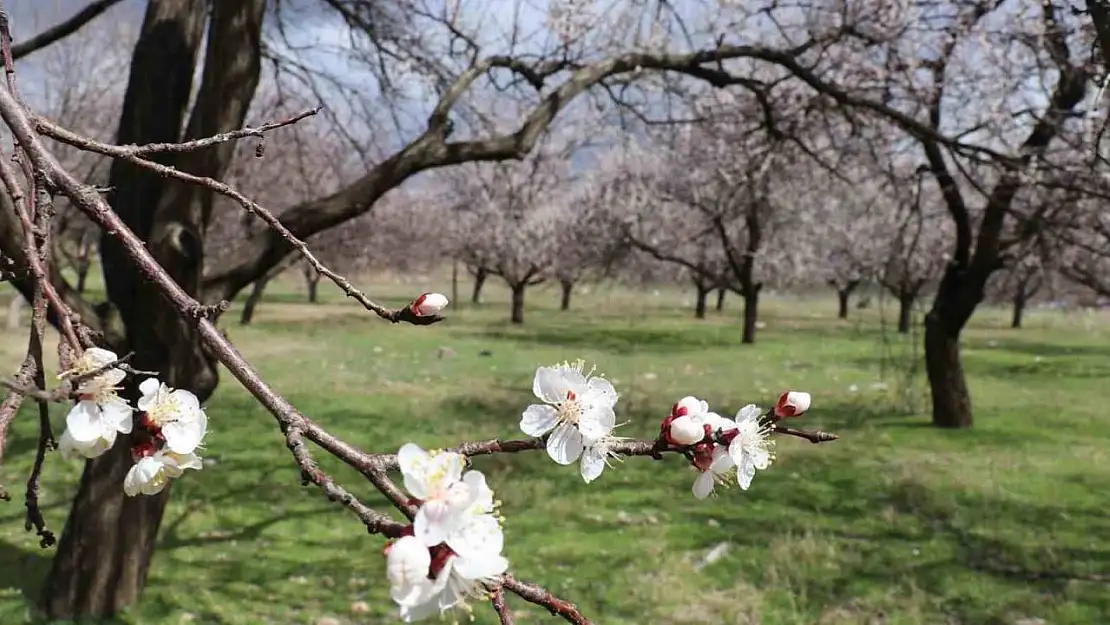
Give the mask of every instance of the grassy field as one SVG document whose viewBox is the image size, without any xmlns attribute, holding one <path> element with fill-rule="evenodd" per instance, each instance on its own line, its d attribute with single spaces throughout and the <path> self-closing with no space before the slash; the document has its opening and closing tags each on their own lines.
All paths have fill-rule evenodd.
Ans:
<svg viewBox="0 0 1110 625">
<path fill-rule="evenodd" d="M 780 440 L 777 461 L 747 492 L 731 489 L 700 503 L 689 492 L 694 476 L 679 458 L 626 460 L 587 486 L 572 468 L 557 467 L 543 453 L 477 459 L 503 501 L 508 555 L 519 577 L 547 584 L 601 624 L 917 625 L 1092 624 L 1110 622 L 1110 458 L 1105 400 L 1110 369 L 1110 319 L 1087 313 L 1032 312 L 1025 330 L 1007 329 L 1005 310 L 978 313 L 964 344 L 977 421 L 971 431 L 939 431 L 928 426 L 922 372 L 912 370 L 914 344 L 882 330 L 877 310 L 853 311 L 854 320 L 836 321 L 832 300 L 769 299 L 757 346 L 741 346 L 735 300 L 724 313 L 697 323 L 680 295 L 595 291 L 578 297 L 571 312 L 559 313 L 555 291 L 531 292 L 525 327 L 508 327 L 506 294 L 491 288 L 488 306 L 455 310 L 448 321 L 432 328 L 394 327 L 378 322 L 326 289 L 321 305 L 304 305 L 296 282 L 277 284 L 250 328 L 228 323 L 229 334 L 275 386 L 330 430 L 366 449 L 393 451 L 409 439 L 429 447 L 475 438 L 515 437 L 535 366 L 583 357 L 617 384 L 623 436 L 652 437 L 673 400 L 692 393 L 731 413 L 748 401 L 766 405 L 785 387 L 812 391 L 815 404 L 804 425 L 839 432 L 843 440 L 826 445 Z M 273 420 L 227 376 L 209 407 L 211 429 L 206 456 L 217 462 L 177 483 L 144 601 L 121 620 L 133 624 L 360 624 L 397 622 L 384 585 L 383 541 L 364 532 L 357 520 L 300 483 Z M 50 558 L 23 529 L 19 500 L 0 505 L 0 624 L 24 623 Z M 60 530 L 81 466 L 51 456 L 43 495 L 50 523 Z M 34 419 L 20 419 L 0 480 L 18 486 L 25 478 L 35 433 Z M 557 619 L 511 597 L 520 624 L 557 623 Z M 0 363 L 14 368 L 24 339 L 0 335 Z M 373 503 L 372 489 L 333 463 L 324 463 L 353 491 Z M 395 284 L 367 286 L 398 305 L 406 292 Z M 477 623 L 496 623 L 491 608 L 479 606 Z"/>
</svg>

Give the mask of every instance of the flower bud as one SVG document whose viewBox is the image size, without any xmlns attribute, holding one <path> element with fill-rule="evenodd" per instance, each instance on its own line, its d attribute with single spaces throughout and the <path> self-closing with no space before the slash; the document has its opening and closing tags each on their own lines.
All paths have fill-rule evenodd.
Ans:
<svg viewBox="0 0 1110 625">
<path fill-rule="evenodd" d="M 781 418 L 786 418 L 800 416 L 809 409 L 811 402 L 811 395 L 805 392 L 791 391 L 782 394 L 774 410 L 775 414 Z"/>
<path fill-rule="evenodd" d="M 666 438 L 670 444 L 685 446 L 693 445 L 701 441 L 705 437 L 705 432 L 702 424 L 699 419 L 688 415 L 683 415 L 673 419 L 670 423 L 666 433 Z"/>
<path fill-rule="evenodd" d="M 387 576 L 392 585 L 399 585 L 426 578 L 431 564 L 431 555 L 427 547 L 416 538 L 412 536 L 404 536 L 391 543 L 386 553 L 387 565 Z"/>
<path fill-rule="evenodd" d="M 437 293 L 424 293 L 411 303 L 410 307 L 417 316 L 436 316 L 448 305 L 449 301 L 443 294 Z"/>
<path fill-rule="evenodd" d="M 672 416 L 678 417 L 684 415 L 699 415 L 708 411 L 708 403 L 693 396 L 686 396 L 679 400 L 672 408 Z"/>
</svg>

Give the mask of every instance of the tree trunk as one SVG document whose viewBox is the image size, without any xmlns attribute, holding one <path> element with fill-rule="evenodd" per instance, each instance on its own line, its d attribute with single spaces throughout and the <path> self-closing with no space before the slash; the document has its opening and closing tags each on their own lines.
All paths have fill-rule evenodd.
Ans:
<svg viewBox="0 0 1110 625">
<path fill-rule="evenodd" d="M 511 285 L 511 322 L 514 324 L 522 324 L 524 321 L 524 314 L 525 292 L 527 285 L 526 281 L 521 283 Z"/>
<path fill-rule="evenodd" d="M 568 311 L 570 308 L 571 298 L 574 286 L 574 282 L 570 281 L 562 280 L 560 282 L 561 291 L 560 310 L 563 311 Z"/>
<path fill-rule="evenodd" d="M 475 305 L 481 304 L 481 296 L 484 285 L 488 277 L 488 272 L 485 270 L 480 268 L 475 271 L 475 279 L 473 287 L 471 302 Z"/>
<path fill-rule="evenodd" d="M 727 289 L 723 287 L 717 289 L 717 295 L 715 309 L 718 312 L 722 312 L 724 309 L 724 303 L 726 297 Z"/>
<path fill-rule="evenodd" d="M 913 307 L 916 299 L 915 295 L 903 293 L 899 297 L 899 314 L 897 330 L 899 333 L 906 334 L 910 332 L 913 320 Z"/>
<path fill-rule="evenodd" d="M 959 333 L 948 331 L 941 322 L 938 315 L 931 311 L 925 318 L 924 342 L 927 374 L 929 381 L 933 408 L 932 413 L 934 426 L 947 428 L 969 428 L 973 423 L 970 396 L 960 356 Z"/>
<path fill-rule="evenodd" d="M 849 315 L 849 311 L 850 297 L 860 284 L 860 280 L 849 280 L 842 286 L 834 282 L 837 290 L 838 300 L 838 319 L 847 319 Z"/>
<path fill-rule="evenodd" d="M 122 491 L 123 477 L 133 465 L 130 437 L 121 437 L 111 451 L 87 463 L 40 601 L 48 620 L 83 620 L 113 615 L 138 601 L 146 581 L 169 489 L 157 496 L 126 497 Z M 154 0 L 149 3 L 134 55 L 117 138 L 119 144 L 179 141 L 209 6 L 207 0 Z M 132 364 L 140 370 L 157 370 L 167 385 L 192 390 L 204 402 L 217 386 L 216 363 L 199 342 L 195 326 L 180 319 L 162 296 L 130 262 L 121 246 L 105 233 L 100 246 L 106 289 L 126 328 L 126 346 L 136 353 Z M 203 235 L 211 216 L 211 194 L 207 190 L 163 178 L 117 160 L 112 165 L 109 202 L 176 282 L 190 294 L 198 294 L 203 264 Z M 241 127 L 258 81 L 260 66 L 260 39 L 265 0 L 246 0 L 234 3 L 213 3 L 202 84 L 184 138 L 195 139 Z M 199 151 L 158 157 L 181 170 L 218 179 L 223 176 L 235 146 L 231 142 Z M 138 393 L 133 379 L 122 394 L 133 400 Z"/>
<path fill-rule="evenodd" d="M 459 284 L 458 261 L 453 259 L 452 266 L 451 301 L 457 309 L 459 306 Z"/>
<path fill-rule="evenodd" d="M 1023 292 L 1018 292 L 1013 298 L 1012 303 L 1013 307 L 1012 310 L 1011 329 L 1020 329 L 1022 326 L 1025 308 L 1027 303 L 1025 295 Z"/>
<path fill-rule="evenodd" d="M 743 306 L 743 320 L 742 343 L 747 344 L 754 344 L 755 341 L 758 317 L 758 311 L 759 295 L 761 290 L 762 284 L 758 283 L 744 289 L 742 294 Z"/>
<path fill-rule="evenodd" d="M 699 284 L 696 287 L 695 317 L 698 319 L 704 319 L 706 316 L 708 295 L 712 291 Z"/>
<path fill-rule="evenodd" d="M 270 276 L 265 276 L 253 283 L 251 291 L 246 300 L 241 314 L 240 321 L 241 325 L 249 325 L 252 321 L 256 308 L 262 297 L 266 287 L 271 278 Z"/>
<path fill-rule="evenodd" d="M 319 275 L 313 270 L 314 275 L 306 276 L 307 280 L 308 302 L 312 304 L 318 304 L 318 287 L 320 279 Z"/>
</svg>

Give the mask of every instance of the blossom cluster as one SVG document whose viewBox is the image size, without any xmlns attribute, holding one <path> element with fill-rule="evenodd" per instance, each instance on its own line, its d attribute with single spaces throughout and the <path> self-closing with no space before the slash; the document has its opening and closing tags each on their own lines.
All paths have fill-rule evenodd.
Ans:
<svg viewBox="0 0 1110 625">
<path fill-rule="evenodd" d="M 403 536 L 390 543 L 385 549 L 391 598 L 400 606 L 400 617 L 408 623 L 456 608 L 470 610 L 468 599 L 485 596 L 487 584 L 491 584 L 508 569 L 508 561 L 501 555 L 504 539 L 496 502 L 483 474 L 475 470 L 464 471 L 467 460 L 458 453 L 443 451 L 428 452 L 409 442 L 399 450 L 398 460 L 406 489 L 419 507 L 412 525 L 407 527 Z"/>
<path fill-rule="evenodd" d="M 148 437 L 131 448 L 131 453 L 136 462 L 124 478 L 124 491 L 128 496 L 157 494 L 163 490 L 170 480 L 180 477 L 186 469 L 201 470 L 203 461 L 195 453 L 202 445 L 207 429 L 207 417 L 196 396 L 187 390 L 170 388 L 155 378 L 148 378 L 139 385 L 141 395 L 134 408 L 117 394 L 127 373 L 113 363 L 118 363 L 118 356 L 111 351 L 94 347 L 86 350 L 68 370 L 59 375 L 60 379 L 77 377 L 77 401 L 66 416 L 66 428 L 59 440 L 59 451 L 65 458 L 96 458 L 112 448 L 119 434 L 133 434 L 134 414 L 139 413 L 139 422 Z"/>
<path fill-rule="evenodd" d="M 401 448 L 397 456 L 405 487 L 419 507 L 413 522 L 385 549 L 391 596 L 400 607 L 400 617 L 407 623 L 458 608 L 469 610 L 468 598 L 484 596 L 509 566 L 503 554 L 504 536 L 493 493 L 481 472 L 466 469 L 466 457 L 451 451 L 427 452 L 411 442 Z M 766 470 L 775 459 L 772 435 L 779 420 L 803 415 L 812 400 L 807 392 L 784 392 L 775 406 L 765 414 L 752 403 L 741 408 L 732 420 L 711 411 L 707 402 L 691 396 L 681 398 L 662 421 L 655 449 L 681 452 L 698 473 L 692 493 L 701 500 L 734 479 L 747 491 L 757 470 Z M 561 466 L 578 463 L 581 476 L 588 484 L 599 477 L 627 439 L 615 436 L 617 393 L 611 382 L 586 370 L 584 361 L 537 368 L 533 381 L 533 394 L 542 402 L 529 405 L 521 415 L 520 428 L 528 436 L 540 438 L 549 457 Z"/>
</svg>

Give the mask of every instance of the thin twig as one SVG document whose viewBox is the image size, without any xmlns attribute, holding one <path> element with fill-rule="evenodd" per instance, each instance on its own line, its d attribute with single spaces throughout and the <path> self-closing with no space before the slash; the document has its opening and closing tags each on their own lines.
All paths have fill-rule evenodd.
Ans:
<svg viewBox="0 0 1110 625">
<path fill-rule="evenodd" d="M 195 175 L 158 163 L 137 156 L 135 150 L 145 146 L 118 146 L 93 141 L 37 116 L 34 120 L 36 130 L 45 135 L 75 147 L 119 159 L 137 166 L 145 168 L 164 176 L 201 186 L 235 200 L 249 213 L 259 218 L 291 245 L 314 269 L 341 289 L 344 293 L 381 318 L 394 323 L 403 322 L 415 325 L 430 325 L 443 320 L 441 316 L 418 316 L 407 306 L 397 309 L 388 308 L 373 301 L 346 278 L 328 267 L 316 257 L 304 241 L 295 236 L 272 212 L 253 201 L 229 185 L 211 178 Z M 259 129 L 252 129 L 251 133 L 258 133 Z M 303 119 L 303 113 L 300 117 L 290 119 Z"/>
<path fill-rule="evenodd" d="M 515 625 L 515 618 L 511 609 L 508 605 L 505 598 L 503 586 L 497 586 L 491 593 L 490 601 L 499 618 L 501 625 Z"/>
</svg>

